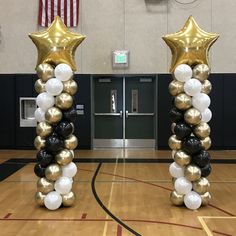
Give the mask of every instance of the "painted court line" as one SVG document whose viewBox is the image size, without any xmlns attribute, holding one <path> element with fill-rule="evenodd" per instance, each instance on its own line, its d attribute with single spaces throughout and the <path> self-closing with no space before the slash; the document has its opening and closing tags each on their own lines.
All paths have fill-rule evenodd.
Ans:
<svg viewBox="0 0 236 236">
<path fill-rule="evenodd" d="M 84 212 L 81 217 L 82 220 L 85 220 L 87 216 L 86 212 L 85 214 Z"/>
<path fill-rule="evenodd" d="M 122 227 L 119 225 L 117 225 L 117 236 L 122 236 Z"/>
<path fill-rule="evenodd" d="M 8 219 L 12 214 L 13 213 L 9 213 L 5 215 L 3 219 Z"/>
</svg>

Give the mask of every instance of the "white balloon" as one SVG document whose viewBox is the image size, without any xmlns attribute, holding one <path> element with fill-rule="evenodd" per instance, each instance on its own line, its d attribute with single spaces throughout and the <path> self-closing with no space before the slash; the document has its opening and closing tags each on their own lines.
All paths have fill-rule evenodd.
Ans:
<svg viewBox="0 0 236 236">
<path fill-rule="evenodd" d="M 186 194 L 192 190 L 192 185 L 191 181 L 188 180 L 184 177 L 179 177 L 181 178 L 177 178 L 174 184 L 175 190 L 180 194 Z"/>
<path fill-rule="evenodd" d="M 71 178 L 75 176 L 77 172 L 77 167 L 75 163 L 73 162 L 69 163 L 68 165 L 62 166 L 62 176 Z"/>
<path fill-rule="evenodd" d="M 191 67 L 189 65 L 185 64 L 181 64 L 177 66 L 174 72 L 174 75 L 177 80 L 181 82 L 185 82 L 191 79 L 193 73 Z"/>
<path fill-rule="evenodd" d="M 62 81 L 66 81 L 70 79 L 72 77 L 73 73 L 72 69 L 71 68 L 68 64 L 60 63 L 62 64 L 60 64 L 55 67 L 55 72 L 54 70 L 55 76 L 56 78 Z"/>
<path fill-rule="evenodd" d="M 193 107 L 197 109 L 202 112 L 209 107 L 209 106 L 211 102 L 210 98 L 207 94 L 203 93 L 198 93 L 197 95 L 193 96 L 192 101 L 192 103 Z"/>
<path fill-rule="evenodd" d="M 63 83 L 59 80 L 55 78 L 51 78 L 53 79 L 49 79 L 46 83 L 45 86 L 45 90 L 50 94 L 54 96 L 56 96 L 60 94 L 63 90 Z"/>
<path fill-rule="evenodd" d="M 43 110 L 45 111 L 54 105 L 55 101 L 54 97 L 48 93 L 46 92 L 42 92 L 44 93 L 41 93 L 37 96 L 36 101 L 36 103 L 38 106 L 39 107 Z"/>
<path fill-rule="evenodd" d="M 72 187 L 72 183 L 70 178 L 66 177 L 60 177 L 55 183 L 55 189 L 58 193 L 62 194 L 66 194 L 70 192 Z"/>
<path fill-rule="evenodd" d="M 60 194 L 55 191 L 51 191 L 53 192 L 49 192 L 44 199 L 44 203 L 46 207 L 50 210 L 55 210 L 59 208 L 61 206 L 62 202 L 62 198 Z"/>
<path fill-rule="evenodd" d="M 198 209 L 201 205 L 202 201 L 201 196 L 197 193 L 193 191 L 191 191 L 185 195 L 184 198 L 184 202 L 187 208 L 194 210 Z"/>
<path fill-rule="evenodd" d="M 184 168 L 180 166 L 175 162 L 173 162 L 169 167 L 169 171 L 172 177 L 176 178 L 183 177 L 184 175 Z"/>
<path fill-rule="evenodd" d="M 184 85 L 184 90 L 186 93 L 187 94 L 191 96 L 194 96 L 201 92 L 202 86 L 201 82 L 199 80 L 192 78 L 194 79 L 191 79 L 187 81 L 186 82 Z"/>
<path fill-rule="evenodd" d="M 201 121 L 204 122 L 209 122 L 210 121 L 212 117 L 212 113 L 210 109 L 208 108 L 206 109 L 201 113 L 202 117 Z"/>
<path fill-rule="evenodd" d="M 35 114 L 35 118 L 37 122 L 41 122 L 45 121 L 45 111 L 40 108 L 37 108 L 35 111 L 34 116 Z"/>
</svg>

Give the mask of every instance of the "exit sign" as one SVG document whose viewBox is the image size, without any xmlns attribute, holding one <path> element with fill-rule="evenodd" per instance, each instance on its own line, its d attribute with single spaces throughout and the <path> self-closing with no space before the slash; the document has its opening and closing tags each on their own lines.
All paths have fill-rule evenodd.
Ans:
<svg viewBox="0 0 236 236">
<path fill-rule="evenodd" d="M 114 51 L 113 52 L 113 67 L 128 67 L 129 55 L 129 51 L 127 50 L 116 50 Z"/>
</svg>

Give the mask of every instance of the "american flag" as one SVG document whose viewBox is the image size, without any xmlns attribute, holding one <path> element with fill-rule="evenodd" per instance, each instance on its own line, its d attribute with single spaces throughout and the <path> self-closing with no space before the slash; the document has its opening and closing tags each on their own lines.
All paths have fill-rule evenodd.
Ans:
<svg viewBox="0 0 236 236">
<path fill-rule="evenodd" d="M 39 10 L 38 23 L 40 26 L 47 27 L 53 22 L 55 16 L 59 15 L 67 27 L 74 27 L 78 25 L 79 7 L 79 0 L 39 0 Z"/>
</svg>

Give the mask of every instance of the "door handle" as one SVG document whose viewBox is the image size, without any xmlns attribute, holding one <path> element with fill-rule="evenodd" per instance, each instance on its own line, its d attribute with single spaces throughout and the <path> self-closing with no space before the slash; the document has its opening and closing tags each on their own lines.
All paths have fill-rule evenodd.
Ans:
<svg viewBox="0 0 236 236">
<path fill-rule="evenodd" d="M 120 114 L 121 119 L 123 115 L 123 111 L 121 109 Z"/>
<path fill-rule="evenodd" d="M 126 113 L 126 118 L 128 118 L 129 113 L 127 109 L 125 113 Z"/>
</svg>

